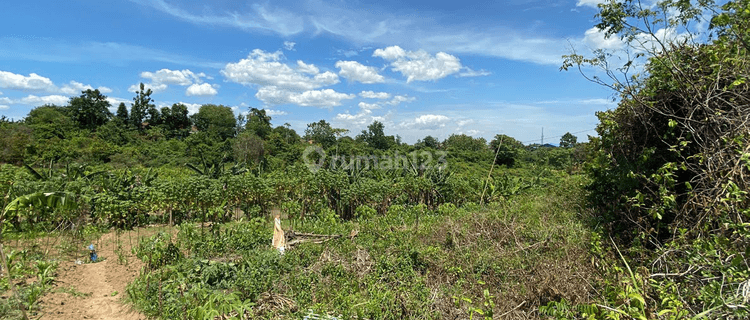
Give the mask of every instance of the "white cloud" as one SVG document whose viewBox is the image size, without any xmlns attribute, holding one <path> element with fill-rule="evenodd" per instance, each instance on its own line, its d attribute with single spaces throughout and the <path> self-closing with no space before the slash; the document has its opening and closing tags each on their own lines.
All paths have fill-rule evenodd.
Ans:
<svg viewBox="0 0 750 320">
<path fill-rule="evenodd" d="M 0 110 L 4 110 L 9 109 L 9 106 L 5 105 L 0 105 Z"/>
<path fill-rule="evenodd" d="M 317 89 L 321 87 L 335 84 L 339 82 L 338 76 L 334 73 L 327 71 L 323 73 L 313 72 L 318 70 L 314 66 L 298 62 L 298 68 L 295 70 L 286 64 L 279 62 L 283 54 L 279 51 L 273 53 L 269 53 L 259 49 L 254 49 L 247 59 L 243 59 L 236 63 L 228 63 L 221 72 L 228 80 L 245 85 L 250 85 L 273 86 L 289 90 L 299 90 L 297 91 Z"/>
<path fill-rule="evenodd" d="M 445 127 L 450 120 L 450 118 L 444 115 L 426 114 L 417 117 L 412 120 L 401 122 L 399 126 L 406 128 L 429 129 L 436 129 Z"/>
<path fill-rule="evenodd" d="M 387 60 L 395 60 L 400 59 L 406 57 L 407 54 L 405 50 L 398 46 L 391 46 L 384 49 L 375 49 L 373 56 L 377 56 Z"/>
<path fill-rule="evenodd" d="M 341 113 L 336 115 L 334 119 L 340 121 L 347 123 L 349 125 L 361 126 L 365 124 L 371 123 L 375 117 L 372 117 L 372 111 L 366 109 L 362 109 L 359 113 L 353 115 L 349 113 Z"/>
<path fill-rule="evenodd" d="M 295 92 L 272 86 L 259 88 L 255 96 L 266 104 L 269 105 L 294 104 L 302 106 L 310 106 L 331 108 L 332 107 L 341 105 L 342 100 L 352 99 L 357 96 L 353 94 L 340 93 L 331 89 L 315 90 L 309 90 L 302 92 Z"/>
<path fill-rule="evenodd" d="M 605 38 L 605 31 L 599 30 L 596 26 L 585 31 L 583 42 L 589 46 L 593 49 L 605 49 L 614 50 L 622 48 L 624 44 L 617 35 L 613 35 L 608 38 Z"/>
<path fill-rule="evenodd" d="M 361 101 L 358 105 L 361 109 L 366 110 L 379 109 L 382 107 L 378 104 L 373 104 L 362 102 Z"/>
<path fill-rule="evenodd" d="M 314 75 L 319 73 L 319 70 L 315 65 L 311 64 L 307 64 L 300 60 L 298 60 L 297 63 L 297 70 L 302 73 Z"/>
<path fill-rule="evenodd" d="M 185 86 L 195 83 L 193 82 L 200 83 L 200 78 L 206 75 L 202 73 L 196 74 L 188 69 L 182 70 L 161 69 L 155 72 L 141 72 L 141 78 L 150 79 L 153 84 L 180 85 Z"/>
<path fill-rule="evenodd" d="M 283 45 L 285 49 L 290 51 L 294 50 L 294 48 L 296 44 L 295 42 L 288 41 L 284 41 Z"/>
<path fill-rule="evenodd" d="M 193 114 L 197 113 L 202 105 L 200 104 L 189 103 L 183 102 L 179 102 L 179 103 L 184 105 L 187 107 L 188 111 L 189 114 Z"/>
<path fill-rule="evenodd" d="M 384 92 L 364 91 L 363 91 L 359 93 L 360 97 L 371 99 L 388 99 L 392 96 L 388 93 Z"/>
<path fill-rule="evenodd" d="M 491 72 L 484 70 L 473 70 L 467 67 L 463 67 L 461 72 L 458 75 L 458 77 L 469 77 L 486 76 L 491 74 Z"/>
<path fill-rule="evenodd" d="M 386 103 L 390 105 L 396 106 L 404 102 L 411 102 L 416 100 L 416 98 L 414 97 L 410 97 L 402 95 L 396 95 L 393 99 Z"/>
<path fill-rule="evenodd" d="M 285 111 L 272 109 L 264 109 L 266 113 L 266 115 L 271 116 L 280 116 L 289 114 Z"/>
<path fill-rule="evenodd" d="M 162 84 L 144 83 L 144 90 L 146 90 L 151 89 L 153 93 L 161 92 L 166 90 L 168 86 L 166 84 Z M 140 90 L 140 82 L 139 84 L 135 84 L 130 86 L 127 91 L 134 93 Z"/>
<path fill-rule="evenodd" d="M 83 84 L 75 81 L 70 81 L 69 84 L 64 85 L 60 88 L 60 92 L 64 94 L 73 95 L 80 95 L 82 91 L 90 90 L 94 90 L 93 86 Z M 101 86 L 97 88 L 102 94 L 104 94 L 112 92 L 111 88 Z"/>
<path fill-rule="evenodd" d="M 598 4 L 603 3 L 607 0 L 578 0 L 576 6 L 588 6 L 594 8 L 598 8 Z"/>
<path fill-rule="evenodd" d="M 407 77 L 407 83 L 415 80 L 424 81 L 437 80 L 460 71 L 462 66 L 458 58 L 444 52 L 439 52 L 434 56 L 432 56 L 424 50 L 412 51 L 405 51 L 397 46 L 392 46 L 387 48 L 375 50 L 373 56 L 380 57 L 390 61 L 393 71 L 396 71 Z"/>
<path fill-rule="evenodd" d="M 61 95 L 56 95 L 40 96 L 30 95 L 28 96 L 16 101 L 16 103 L 20 104 L 38 106 L 47 104 L 64 105 L 68 104 L 69 98 Z"/>
<path fill-rule="evenodd" d="M 5 71 L 0 71 L 0 88 L 5 88 L 14 90 L 29 91 L 47 91 L 52 92 L 56 90 L 56 87 L 50 79 L 34 73 L 29 74 L 29 76 L 23 76 L 23 75 Z"/>
<path fill-rule="evenodd" d="M 363 65 L 356 61 L 337 61 L 335 67 L 340 69 L 339 75 L 352 81 L 355 81 L 367 84 L 377 83 L 381 83 L 385 81 L 384 77 L 378 73 L 377 69 L 373 67 Z"/>
<path fill-rule="evenodd" d="M 205 83 L 202 84 L 193 84 L 189 86 L 186 90 L 186 96 L 213 96 L 219 93 L 211 84 Z"/>
<path fill-rule="evenodd" d="M 120 103 L 124 103 L 127 104 L 133 102 L 130 100 L 128 100 L 115 97 L 107 97 L 107 101 L 109 102 L 112 107 L 116 109 L 119 105 Z"/>
</svg>

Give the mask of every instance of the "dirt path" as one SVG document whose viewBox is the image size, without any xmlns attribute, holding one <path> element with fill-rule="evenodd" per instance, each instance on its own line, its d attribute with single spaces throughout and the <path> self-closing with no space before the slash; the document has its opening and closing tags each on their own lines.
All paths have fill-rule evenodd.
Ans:
<svg viewBox="0 0 750 320">
<path fill-rule="evenodd" d="M 137 242 L 136 232 L 131 230 L 130 239 L 126 232 L 118 236 L 114 233 L 105 234 L 98 242 L 97 253 L 100 258 L 105 258 L 102 262 L 77 264 L 75 260 L 61 262 L 59 266 L 55 286 L 41 301 L 41 311 L 42 319 L 100 319 L 104 320 L 113 319 L 122 319 L 131 320 L 147 318 L 136 311 L 122 301 L 126 295 L 126 287 L 139 273 L 143 264 L 131 252 L 130 240 L 134 246 Z M 156 233 L 156 230 L 140 231 L 141 236 Z M 118 252 L 126 259 L 127 263 L 118 259 Z M 119 242 L 121 249 L 116 248 Z"/>
</svg>

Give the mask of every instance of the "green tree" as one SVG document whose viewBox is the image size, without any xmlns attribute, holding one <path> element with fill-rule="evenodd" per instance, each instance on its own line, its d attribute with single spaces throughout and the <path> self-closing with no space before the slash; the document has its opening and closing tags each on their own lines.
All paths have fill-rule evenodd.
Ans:
<svg viewBox="0 0 750 320">
<path fill-rule="evenodd" d="M 76 125 L 67 115 L 67 111 L 65 107 L 50 105 L 46 105 L 32 109 L 23 122 L 31 127 L 35 138 L 46 140 L 55 137 L 59 139 L 65 139 L 73 134 L 73 130 Z"/>
<path fill-rule="evenodd" d="M 747 153 L 737 151 L 746 149 L 750 126 L 746 120 L 750 104 L 748 77 L 750 30 L 750 0 L 729 1 L 720 6 L 711 1 L 664 1 L 655 6 L 642 6 L 639 1 L 610 1 L 600 4 L 597 28 L 609 36 L 620 38 L 633 55 L 599 50 L 586 57 L 576 53 L 566 56 L 562 69 L 575 68 L 584 73 L 592 67 L 603 69 L 603 73 L 586 78 L 614 90 L 622 98 L 616 109 L 597 113 L 600 123 L 596 129 L 600 136 L 591 140 L 592 158 L 587 168 L 592 181 L 589 187 L 592 202 L 598 205 L 617 230 L 639 230 L 638 235 L 656 246 L 670 238 L 675 230 L 714 230 L 724 223 L 741 223 L 749 218 L 747 214 L 750 201 L 735 190 L 748 190 L 747 169 L 738 170 L 736 164 L 746 162 Z M 693 31 L 694 22 L 704 21 L 707 16 L 712 16 L 710 28 L 715 37 L 701 37 Z M 684 36 L 669 38 L 665 30 L 679 30 Z M 612 54 L 630 58 L 616 66 Z"/>
<path fill-rule="evenodd" d="M 386 150 L 395 144 L 395 140 L 393 136 L 386 136 L 384 132 L 384 124 L 379 121 L 375 121 L 369 125 L 367 130 L 363 130 L 360 135 L 357 136 L 357 139 L 367 143 L 370 147 L 381 150 Z"/>
<path fill-rule="evenodd" d="M 415 143 L 415 147 L 422 148 L 428 148 L 437 149 L 440 147 L 440 143 L 438 139 L 429 135 L 424 138 L 425 139 L 419 140 Z"/>
<path fill-rule="evenodd" d="M 185 137 L 189 134 L 191 127 L 191 121 L 188 115 L 188 107 L 180 103 L 176 103 L 171 106 L 171 109 L 166 107 L 162 108 L 161 114 L 163 119 L 162 124 L 166 129 L 170 137 Z"/>
<path fill-rule="evenodd" d="M 235 116 L 231 108 L 226 106 L 220 105 L 207 104 L 202 106 L 201 106 L 198 112 L 192 116 L 194 122 L 198 130 L 203 131 L 218 138 L 221 142 L 233 136 L 235 132 L 236 122 Z"/>
<path fill-rule="evenodd" d="M 0 164 L 5 163 L 9 163 L 17 165 L 21 165 L 26 157 L 27 151 L 33 140 L 32 135 L 32 131 L 30 127 L 21 123 L 15 123 L 0 121 Z"/>
<path fill-rule="evenodd" d="M 577 143 L 577 137 L 572 134 L 568 132 L 562 136 L 560 140 L 559 147 L 566 148 L 570 148 L 574 147 Z"/>
<path fill-rule="evenodd" d="M 524 145 L 519 141 L 509 136 L 502 134 L 497 134 L 494 139 L 490 143 L 490 148 L 495 155 L 495 163 L 501 165 L 505 165 L 509 167 L 514 165 L 519 157 L 520 153 L 524 151 Z"/>
<path fill-rule="evenodd" d="M 128 125 L 130 124 L 128 110 L 125 104 L 126 103 L 121 102 L 118 107 L 115 117 L 116 120 L 123 125 Z"/>
<path fill-rule="evenodd" d="M 107 122 L 113 116 L 109 110 L 110 104 L 107 100 L 107 97 L 101 94 L 98 89 L 93 90 L 89 89 L 82 92 L 82 96 L 71 98 L 69 104 L 69 114 L 72 120 L 76 122 L 80 128 L 83 128 L 93 130 Z"/>
<path fill-rule="evenodd" d="M 481 152 L 488 151 L 487 143 L 484 138 L 474 138 L 470 136 L 463 134 L 453 134 L 445 140 L 443 144 L 448 151 L 458 151 L 477 152 Z"/>
<path fill-rule="evenodd" d="M 304 140 L 310 141 L 321 144 L 323 148 L 328 149 L 336 143 L 337 138 L 335 129 L 331 127 L 329 123 L 324 120 L 321 120 L 317 122 L 309 123 L 305 131 Z"/>
<path fill-rule="evenodd" d="M 265 140 L 272 131 L 271 121 L 271 117 L 267 115 L 265 109 L 250 108 L 250 111 L 247 117 L 247 121 L 245 127 L 246 130 L 255 135 Z"/>
<path fill-rule="evenodd" d="M 151 89 L 145 89 L 145 85 L 142 83 L 140 83 L 140 89 L 134 93 L 137 95 L 133 98 L 134 102 L 131 107 L 130 118 L 129 118 L 132 126 L 140 130 L 144 129 L 143 122 L 149 119 L 147 117 L 150 109 L 155 108 L 155 106 L 152 102 L 151 95 L 153 93 Z"/>
</svg>

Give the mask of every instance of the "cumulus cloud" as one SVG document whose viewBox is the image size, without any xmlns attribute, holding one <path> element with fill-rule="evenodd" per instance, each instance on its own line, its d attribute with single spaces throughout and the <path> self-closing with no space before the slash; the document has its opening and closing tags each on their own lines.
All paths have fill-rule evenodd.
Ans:
<svg viewBox="0 0 750 320">
<path fill-rule="evenodd" d="M 355 81 L 367 84 L 377 83 L 381 83 L 385 81 L 384 77 L 378 73 L 377 69 L 373 67 L 363 65 L 356 61 L 337 61 L 335 67 L 340 69 L 339 75 L 352 81 Z"/>
<path fill-rule="evenodd" d="M 401 122 L 399 126 L 407 128 L 428 129 L 436 129 L 445 127 L 450 120 L 450 118 L 444 115 L 427 114 L 416 117 L 412 120 Z"/>
<path fill-rule="evenodd" d="M 415 80 L 422 81 L 428 81 L 441 79 L 449 75 L 459 72 L 462 68 L 460 61 L 457 57 L 443 52 L 438 52 L 434 57 L 424 50 L 412 51 L 406 51 L 398 46 L 392 46 L 384 49 L 379 49 L 375 50 L 373 56 L 382 58 L 389 61 L 393 71 L 400 72 L 402 75 L 407 77 L 407 83 Z"/>
<path fill-rule="evenodd" d="M 370 123 L 380 117 L 372 117 L 372 111 L 365 109 L 361 109 L 359 113 L 355 114 L 345 113 L 340 113 L 336 115 L 334 119 L 340 121 L 347 123 L 349 125 L 361 126 Z"/>
<path fill-rule="evenodd" d="M 389 99 L 391 96 L 391 94 L 384 92 L 364 91 L 363 91 L 359 93 L 360 98 L 361 97 L 371 99 Z"/>
<path fill-rule="evenodd" d="M 218 92 L 213 86 L 207 83 L 202 84 L 193 84 L 189 86 L 186 90 L 186 96 L 215 96 Z"/>
<path fill-rule="evenodd" d="M 620 49 L 625 45 L 616 34 L 608 38 L 605 37 L 605 31 L 600 30 L 595 27 L 585 30 L 583 42 L 589 46 L 594 49 L 606 49 L 613 50 Z"/>
<path fill-rule="evenodd" d="M 60 92 L 64 94 L 73 95 L 80 95 L 82 91 L 91 90 L 95 90 L 92 86 L 81 83 L 75 81 L 71 81 L 65 85 L 60 88 Z M 111 88 L 101 86 L 97 88 L 102 94 L 104 94 L 112 92 Z"/>
<path fill-rule="evenodd" d="M 32 73 L 27 76 L 23 76 L 23 75 L 5 71 L 0 71 L 0 88 L 4 88 L 23 91 L 55 91 L 56 87 L 50 79 L 39 75 L 35 73 Z"/>
<path fill-rule="evenodd" d="M 133 102 L 130 100 L 128 100 L 115 97 L 107 97 L 107 100 L 115 110 L 120 103 L 124 103 L 127 104 Z"/>
<path fill-rule="evenodd" d="M 357 105 L 362 109 L 365 110 L 380 109 L 381 107 L 380 105 L 376 103 L 373 104 L 369 103 L 361 102 Z"/>
<path fill-rule="evenodd" d="M 5 105 L 0 105 L 0 110 L 4 110 L 9 109 L 9 106 Z"/>
<path fill-rule="evenodd" d="M 243 59 L 236 63 L 228 63 L 221 72 L 229 81 L 246 85 L 272 86 L 289 90 L 294 90 L 299 91 L 316 89 L 321 87 L 335 84 L 339 82 L 338 76 L 334 73 L 327 71 L 321 74 L 314 65 L 298 62 L 297 70 L 284 63 L 280 62 L 283 55 L 280 51 L 271 53 L 258 49 L 254 49 L 249 55 L 247 59 Z"/>
<path fill-rule="evenodd" d="M 272 109 L 264 109 L 266 113 L 266 115 L 271 116 L 280 116 L 289 114 L 285 111 Z"/>
<path fill-rule="evenodd" d="M 396 106 L 404 102 L 411 102 L 416 100 L 416 98 L 414 97 L 410 97 L 403 95 L 395 95 L 393 99 L 386 103 L 393 106 Z"/>
<path fill-rule="evenodd" d="M 295 42 L 288 41 L 284 41 L 283 45 L 285 49 L 290 51 L 294 50 L 294 48 L 296 44 Z"/>
<path fill-rule="evenodd" d="M 187 86 L 195 82 L 200 84 L 201 78 L 207 76 L 202 73 L 196 74 L 188 69 L 182 70 L 161 69 L 155 72 L 141 72 L 141 78 L 150 79 L 152 83 L 156 84 L 177 85 Z"/>
<path fill-rule="evenodd" d="M 68 104 L 69 98 L 61 95 L 54 95 L 42 96 L 30 95 L 15 101 L 14 102 L 18 104 L 38 106 L 47 104 L 64 105 Z"/>
<path fill-rule="evenodd" d="M 339 93 L 331 89 L 315 90 L 309 90 L 302 92 L 296 92 L 273 86 L 261 87 L 256 94 L 256 98 L 268 105 L 295 104 L 302 106 L 311 106 L 329 108 L 341 105 L 342 100 L 355 99 L 356 95 L 352 94 Z"/>
<path fill-rule="evenodd" d="M 307 64 L 300 60 L 298 60 L 297 63 L 297 70 L 302 73 L 314 75 L 319 73 L 319 70 L 315 65 L 311 64 Z"/>
<path fill-rule="evenodd" d="M 169 85 L 165 84 L 144 83 L 144 90 L 146 90 L 151 89 L 153 93 L 161 92 L 165 91 L 168 87 L 168 86 Z M 134 93 L 140 90 L 140 82 L 139 84 L 135 84 L 130 86 L 128 89 L 129 92 L 133 92 Z"/>
</svg>

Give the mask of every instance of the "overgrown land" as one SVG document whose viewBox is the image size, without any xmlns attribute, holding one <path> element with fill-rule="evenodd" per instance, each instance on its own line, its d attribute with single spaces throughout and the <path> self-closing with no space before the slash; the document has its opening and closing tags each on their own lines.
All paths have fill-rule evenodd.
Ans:
<svg viewBox="0 0 750 320">
<path fill-rule="evenodd" d="M 577 69 L 594 82 L 612 88 L 619 107 L 599 113 L 598 135 L 581 144 L 571 133 L 562 137 L 559 145 L 525 145 L 511 137 L 498 134 L 492 141 L 455 134 L 442 141 L 429 136 L 410 146 L 387 134 L 383 123 L 375 122 L 353 138 L 322 120 L 310 123 L 302 136 L 285 125 L 274 128 L 264 110 L 251 108 L 247 116 L 236 117 L 230 107 L 206 104 L 190 117 L 184 104 L 156 109 L 149 90 L 139 89 L 130 107 L 120 103 L 114 115 L 104 95 L 87 89 L 64 106 L 45 105 L 35 108 L 21 121 L 0 120 L 0 192 L 3 196 L 0 318 L 55 318 L 48 300 L 67 294 L 72 299 L 90 299 L 87 288 L 61 283 L 57 276 L 81 269 L 60 266 L 75 263 L 139 267 L 118 300 L 140 316 L 165 319 L 292 318 L 325 319 L 495 319 L 747 319 L 750 299 L 750 208 L 747 177 L 750 173 L 749 84 L 750 0 L 716 4 L 712 2 L 664 1 L 654 5 L 630 0 L 602 3 L 596 26 L 612 39 L 620 39 L 621 50 L 567 55 L 562 69 Z M 273 215 L 278 214 L 287 233 L 287 247 L 283 255 L 271 246 Z M 89 259 L 89 243 L 101 251 L 98 261 Z"/>
</svg>

